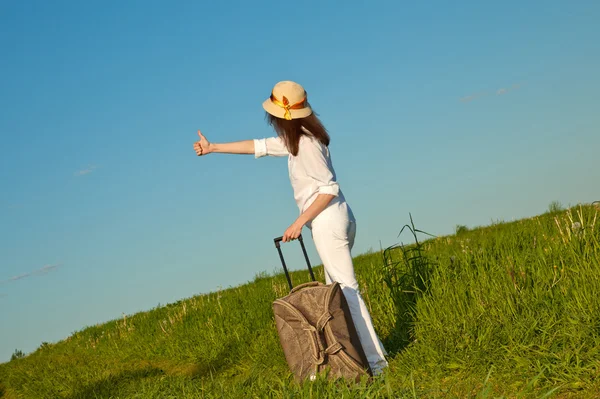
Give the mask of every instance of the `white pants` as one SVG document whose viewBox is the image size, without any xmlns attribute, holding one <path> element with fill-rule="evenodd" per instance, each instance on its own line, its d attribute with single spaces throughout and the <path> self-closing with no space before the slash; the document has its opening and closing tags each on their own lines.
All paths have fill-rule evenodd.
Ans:
<svg viewBox="0 0 600 399">
<path fill-rule="evenodd" d="M 354 242 L 356 231 L 356 222 L 346 202 L 334 199 L 327 208 L 312 221 L 308 226 L 311 230 L 314 243 L 324 267 L 326 281 L 327 285 L 334 281 L 339 283 L 349 306 L 350 312 L 366 356 L 372 370 L 376 375 L 388 364 L 385 358 L 386 352 L 374 329 L 371 317 L 364 301 L 360 293 L 354 270 L 351 252 Z"/>
</svg>

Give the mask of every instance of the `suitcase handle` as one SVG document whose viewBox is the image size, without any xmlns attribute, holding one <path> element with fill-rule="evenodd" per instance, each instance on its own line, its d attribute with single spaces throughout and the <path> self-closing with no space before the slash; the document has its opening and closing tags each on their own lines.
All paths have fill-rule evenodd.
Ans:
<svg viewBox="0 0 600 399">
<path fill-rule="evenodd" d="M 297 286 L 292 289 L 290 293 L 293 293 L 308 287 L 318 286 L 323 285 L 321 282 L 315 281 L 311 281 Z"/>
<path fill-rule="evenodd" d="M 281 248 L 281 243 L 283 239 L 283 235 L 274 239 L 274 243 L 278 251 L 290 290 L 291 291 L 294 289 L 291 280 L 283 255 Z M 316 281 L 313 272 L 305 247 L 301 233 L 298 238 L 304 255 L 312 281 Z"/>
</svg>

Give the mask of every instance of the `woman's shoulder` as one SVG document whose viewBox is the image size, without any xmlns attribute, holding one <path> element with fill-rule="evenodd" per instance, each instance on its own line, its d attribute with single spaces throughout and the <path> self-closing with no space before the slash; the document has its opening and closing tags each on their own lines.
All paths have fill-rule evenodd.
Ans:
<svg viewBox="0 0 600 399">
<path fill-rule="evenodd" d="M 307 134 L 300 137 L 299 143 L 299 147 L 298 156 L 301 157 L 323 157 L 327 158 L 330 156 L 328 147 L 315 137 L 311 135 Z"/>
<path fill-rule="evenodd" d="M 301 148 L 312 147 L 317 147 L 323 151 L 326 147 L 322 142 L 315 137 L 309 133 L 308 133 L 301 136 L 299 142 L 299 147 Z"/>
</svg>

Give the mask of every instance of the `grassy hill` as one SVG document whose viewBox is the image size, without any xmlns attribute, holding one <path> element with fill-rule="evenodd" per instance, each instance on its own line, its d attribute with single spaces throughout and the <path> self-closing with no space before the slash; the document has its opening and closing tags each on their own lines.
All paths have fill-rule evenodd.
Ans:
<svg viewBox="0 0 600 399">
<path fill-rule="evenodd" d="M 27 398 L 253 398 L 276 397 L 352 398 L 521 397 L 599 397 L 600 349 L 600 222 L 597 208 L 587 205 L 518 221 L 470 230 L 460 227 L 457 235 L 428 239 L 416 245 L 358 256 L 355 261 L 359 281 L 379 334 L 390 354 L 390 366 L 386 374 L 369 384 L 330 383 L 320 380 L 299 386 L 290 377 L 277 336 L 271 309 L 271 301 L 288 293 L 284 276 L 259 275 L 252 283 L 196 297 L 82 330 L 56 344 L 44 344 L 31 355 L 0 365 L 0 399 Z M 294 272 L 294 282 L 308 281 L 307 273 Z M 316 276 L 324 282 L 322 267 L 317 267 Z"/>
</svg>

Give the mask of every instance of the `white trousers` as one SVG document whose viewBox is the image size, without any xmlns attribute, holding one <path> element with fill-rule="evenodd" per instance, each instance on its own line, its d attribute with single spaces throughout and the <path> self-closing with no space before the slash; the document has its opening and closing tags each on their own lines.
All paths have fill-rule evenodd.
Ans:
<svg viewBox="0 0 600 399">
<path fill-rule="evenodd" d="M 385 358 L 386 352 L 374 329 L 370 314 L 360 293 L 354 270 L 351 252 L 354 242 L 356 231 L 356 222 L 351 211 L 345 201 L 339 201 L 335 200 L 307 226 L 311 229 L 313 240 L 324 267 L 326 283 L 338 282 L 348 303 L 350 312 L 370 367 L 375 374 L 379 374 L 388 364 Z"/>
</svg>

